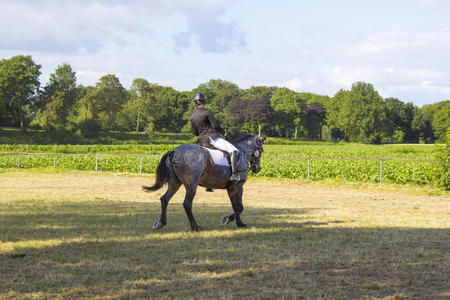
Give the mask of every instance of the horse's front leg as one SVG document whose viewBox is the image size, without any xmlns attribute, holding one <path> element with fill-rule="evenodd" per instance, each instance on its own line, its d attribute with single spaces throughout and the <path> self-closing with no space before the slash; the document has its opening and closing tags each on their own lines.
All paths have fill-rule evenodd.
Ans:
<svg viewBox="0 0 450 300">
<path fill-rule="evenodd" d="M 236 225 L 239 227 L 247 227 L 247 225 L 241 221 L 240 216 L 244 208 L 243 207 L 242 203 L 243 187 L 243 183 L 235 183 L 230 186 L 227 190 L 229 196 L 231 201 L 234 212 L 234 214 L 233 214 L 228 217 L 230 222 L 231 221 L 236 220 Z"/>
</svg>

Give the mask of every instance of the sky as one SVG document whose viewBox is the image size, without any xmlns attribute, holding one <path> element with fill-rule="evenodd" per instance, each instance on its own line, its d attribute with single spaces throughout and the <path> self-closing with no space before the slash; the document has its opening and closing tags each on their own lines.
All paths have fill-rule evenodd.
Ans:
<svg viewBox="0 0 450 300">
<path fill-rule="evenodd" d="M 332 96 L 342 89 L 348 90 L 355 81 L 370 82 L 383 98 L 392 97 L 420 106 L 450 99 L 450 0 L 277 0 L 96 0 L 0 0 L 0 60 L 17 55 L 31 55 L 34 61 L 42 66 L 41 84 L 45 84 L 57 66 L 66 63 L 71 65 L 81 85 L 94 85 L 104 74 L 115 74 L 127 89 L 135 78 L 144 78 L 150 82 L 172 87 L 180 91 L 193 89 L 211 79 L 220 79 L 233 82 L 243 89 L 258 85 L 286 87 L 298 92 L 307 92 Z"/>
</svg>

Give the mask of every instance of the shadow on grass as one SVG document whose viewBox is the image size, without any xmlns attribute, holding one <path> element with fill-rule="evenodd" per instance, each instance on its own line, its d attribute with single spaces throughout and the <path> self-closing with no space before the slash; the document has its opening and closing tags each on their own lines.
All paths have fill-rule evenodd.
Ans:
<svg viewBox="0 0 450 300">
<path fill-rule="evenodd" d="M 159 217 L 159 204 L 139 203 L 103 201 L 94 203 L 85 202 L 38 207 L 19 207 L 20 213 L 5 211 L 0 220 L 2 251 L 0 255 L 0 297 L 74 298 L 100 296 L 122 298 L 258 298 L 359 298 L 365 296 L 381 297 L 396 294 L 419 298 L 437 298 L 449 290 L 444 278 L 448 278 L 449 229 L 385 228 L 351 228 L 352 224 L 341 220 L 314 222 L 307 220 L 307 214 L 320 209 L 246 209 L 242 219 L 255 228 L 237 229 L 233 223 L 222 228 L 218 223 L 221 217 L 232 212 L 229 206 L 198 205 L 193 209 L 198 223 L 208 230 L 198 233 L 187 232 L 189 225 L 181 203 L 169 206 L 168 225 L 160 231 L 151 231 L 151 223 Z"/>
<path fill-rule="evenodd" d="M 168 225 L 161 230 L 155 231 L 151 229 L 153 222 L 160 219 L 160 205 L 155 203 L 111 201 L 101 199 L 94 202 L 46 203 L 41 207 L 37 206 L 29 207 L 32 202 L 26 201 L 14 205 L 14 209 L 21 213 L 3 213 L 0 222 L 0 242 L 14 242 L 32 240 L 39 240 L 85 238 L 101 238 L 105 239 L 113 237 L 134 236 L 141 236 L 149 234 L 160 234 L 190 231 L 189 222 L 181 203 L 174 203 L 169 205 L 167 214 Z M 323 225 L 328 223 L 319 223 L 303 222 L 302 216 L 320 208 L 296 209 L 261 209 L 247 208 L 243 214 L 243 221 L 247 222 L 246 217 L 250 225 L 259 228 L 269 228 L 300 227 L 306 225 Z M 197 222 L 206 230 L 238 230 L 233 221 L 226 227 L 220 226 L 219 222 L 222 217 L 232 213 L 231 205 L 215 205 L 211 206 L 201 204 L 193 207 L 193 212 Z M 286 215 L 294 217 L 289 223 L 277 221 L 285 219 Z"/>
</svg>

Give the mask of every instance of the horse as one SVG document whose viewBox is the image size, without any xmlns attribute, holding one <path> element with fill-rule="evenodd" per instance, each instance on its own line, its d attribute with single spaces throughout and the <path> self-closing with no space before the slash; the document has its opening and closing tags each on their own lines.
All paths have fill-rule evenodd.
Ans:
<svg viewBox="0 0 450 300">
<path fill-rule="evenodd" d="M 193 231 L 199 231 L 202 229 L 196 222 L 192 210 L 192 203 L 198 186 L 206 187 L 208 189 L 226 189 L 231 202 L 234 213 L 221 219 L 220 224 L 224 226 L 235 220 L 237 226 L 243 228 L 248 226 L 241 221 L 240 215 L 244 209 L 242 204 L 243 186 L 245 183 L 250 169 L 254 173 L 260 172 L 260 160 L 263 149 L 263 144 L 266 137 L 261 137 L 250 134 L 247 134 L 238 138 L 232 142 L 239 151 L 240 156 L 238 166 L 240 177 L 240 181 L 230 181 L 231 170 L 230 166 L 219 165 L 215 163 L 209 151 L 205 148 L 197 144 L 183 144 L 168 152 L 163 155 L 156 169 L 156 178 L 153 186 L 142 186 L 144 191 L 151 192 L 162 188 L 167 182 L 168 188 L 164 195 L 160 198 L 161 204 L 161 214 L 160 219 L 153 224 L 152 229 L 159 229 L 167 224 L 166 211 L 170 200 L 182 185 L 184 185 L 186 192 L 183 205 Z"/>
</svg>

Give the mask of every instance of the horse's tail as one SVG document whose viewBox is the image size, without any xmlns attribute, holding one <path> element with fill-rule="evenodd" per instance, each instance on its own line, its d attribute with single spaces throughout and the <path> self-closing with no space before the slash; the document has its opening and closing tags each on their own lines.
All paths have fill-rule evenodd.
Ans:
<svg viewBox="0 0 450 300">
<path fill-rule="evenodd" d="M 172 152 L 173 151 L 169 151 L 165 154 L 164 154 L 159 163 L 156 170 L 156 180 L 153 186 L 142 186 L 142 187 L 145 191 L 149 191 L 149 192 L 158 190 L 159 189 L 164 186 L 164 184 L 168 181 L 170 173 L 170 171 L 166 164 L 166 161 L 169 156 Z"/>
</svg>

